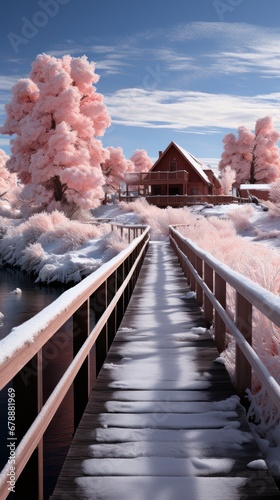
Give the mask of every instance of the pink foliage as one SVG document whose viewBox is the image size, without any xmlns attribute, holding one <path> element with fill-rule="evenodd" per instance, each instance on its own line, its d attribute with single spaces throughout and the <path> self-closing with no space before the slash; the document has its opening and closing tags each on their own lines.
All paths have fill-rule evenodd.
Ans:
<svg viewBox="0 0 280 500">
<path fill-rule="evenodd" d="M 271 117 L 268 116 L 261 119 L 257 120 L 255 128 L 255 145 L 254 149 L 255 167 L 255 178 L 256 182 L 269 183 L 280 177 L 280 161 L 279 150 L 277 144 L 280 138 L 280 134 L 274 129 Z"/>
<path fill-rule="evenodd" d="M 25 186 L 22 192 L 22 199 L 36 209 L 52 210 L 70 204 L 86 209 L 98 206 L 104 195 L 103 189 L 104 179 L 100 166 L 108 157 L 108 153 L 96 136 L 102 136 L 110 123 L 110 118 L 103 102 L 103 96 L 97 93 L 93 85 L 100 78 L 95 72 L 94 63 L 88 61 L 86 56 L 76 58 L 66 55 L 60 59 L 44 54 L 39 54 L 33 63 L 29 79 L 21 79 L 13 88 L 11 102 L 6 106 L 7 118 L 1 130 L 2 134 L 17 135 L 11 142 L 12 155 L 6 166 L 12 172 L 17 172 L 20 180 Z"/>
<path fill-rule="evenodd" d="M 223 195 L 228 195 L 231 193 L 233 184 L 236 178 L 236 172 L 230 166 L 226 166 L 222 171 L 219 179 L 221 186 Z"/>
<path fill-rule="evenodd" d="M 15 189 L 17 185 L 17 178 L 15 174 L 11 174 L 7 168 L 6 167 L 7 161 L 9 160 L 9 156 L 2 150 L 0 148 L 0 197 L 2 196 L 11 190 Z"/>
<path fill-rule="evenodd" d="M 238 185 L 249 180 L 251 162 L 252 156 L 251 152 L 253 145 L 254 135 L 245 127 L 238 127 L 238 135 L 237 139 L 232 133 L 226 135 L 223 140 L 224 146 L 224 152 L 223 152 L 218 166 L 221 172 L 229 165 L 236 173 L 236 181 Z"/>
<path fill-rule="evenodd" d="M 126 159 L 124 155 L 122 147 L 113 148 L 115 147 L 108 147 L 107 150 L 108 154 L 108 158 L 101 165 L 103 174 L 105 178 L 105 188 L 104 188 L 107 193 L 111 193 L 119 189 L 121 182 L 123 182 L 125 173 L 132 171 L 133 165 L 131 161 Z"/>
<path fill-rule="evenodd" d="M 280 176 L 279 178 L 274 181 L 276 182 L 271 183 L 269 197 L 272 202 L 275 203 L 279 204 L 280 202 Z"/>
<path fill-rule="evenodd" d="M 277 142 L 279 141 L 280 135 L 274 128 L 271 116 L 267 116 L 256 121 L 254 134 L 249 131 L 246 127 L 239 127 L 237 139 L 233 134 L 228 134 L 223 138 L 224 148 L 219 164 L 219 168 L 221 172 L 229 165 L 236 172 L 236 183 L 239 185 L 246 182 L 253 183 L 270 183 L 280 176 L 280 157 Z"/>
<path fill-rule="evenodd" d="M 130 159 L 132 162 L 134 166 L 134 171 L 137 172 L 145 172 L 149 171 L 152 167 L 153 163 L 151 159 L 147 154 L 146 150 L 136 150 L 133 154 Z"/>
<path fill-rule="evenodd" d="M 230 211 L 228 215 L 231 220 L 233 221 L 235 229 L 237 233 L 240 233 L 250 228 L 251 224 L 250 219 L 254 211 L 253 205 L 249 204 L 250 205 L 246 205 L 236 208 L 238 209 L 232 210 Z"/>
</svg>

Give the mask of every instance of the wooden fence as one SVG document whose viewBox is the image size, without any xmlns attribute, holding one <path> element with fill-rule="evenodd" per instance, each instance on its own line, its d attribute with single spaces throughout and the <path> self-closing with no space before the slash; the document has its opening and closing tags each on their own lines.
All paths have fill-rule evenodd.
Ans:
<svg viewBox="0 0 280 500">
<path fill-rule="evenodd" d="M 219 352 L 224 351 L 226 330 L 232 335 L 236 343 L 235 375 L 234 379 L 237 392 L 242 398 L 245 394 L 247 389 L 251 389 L 251 383 L 252 369 L 269 395 L 270 399 L 280 413 L 280 387 L 259 358 L 252 346 L 252 307 L 256 308 L 271 321 L 280 328 L 280 298 L 239 273 L 234 271 L 202 249 L 181 234 L 173 225 L 169 227 L 170 242 L 180 262 L 182 268 L 192 290 L 196 292 L 196 299 L 199 305 L 203 307 L 206 322 L 209 326 L 214 323 L 216 344 Z M 235 310 L 233 315 L 227 309 L 226 289 L 227 284 L 231 286 L 235 294 Z"/>
<path fill-rule="evenodd" d="M 99 372 L 126 309 L 141 267 L 149 241 L 149 226 L 132 226 L 124 227 L 118 224 L 118 230 L 126 234 L 130 244 L 114 258 L 73 287 L 63 293 L 60 297 L 30 320 L 13 329 L 11 333 L 1 341 L 0 364 L 0 390 L 9 385 L 9 400 L 13 399 L 14 390 L 16 390 L 16 423 L 15 428 L 16 438 L 10 438 L 9 443 L 17 443 L 13 464 L 15 468 L 15 476 L 21 497 L 30 500 L 41 500 L 43 496 L 43 436 L 48 426 L 72 384 L 74 397 L 74 425 L 76 429 L 91 392 L 89 369 L 90 351 L 95 346 L 96 354 L 96 375 Z M 73 321 L 73 360 L 43 406 L 42 402 L 43 365 L 42 360 L 42 348 L 70 317 Z M 11 476 L 11 462 L 8 461 L 0 475 L 0 500 L 8 497 L 8 480 Z M 9 420 L 14 426 L 14 416 Z M 91 331 L 90 324 L 95 325 Z M 24 420 L 24 428 L 20 428 Z M 134 237 L 140 231 L 141 235 Z"/>
</svg>

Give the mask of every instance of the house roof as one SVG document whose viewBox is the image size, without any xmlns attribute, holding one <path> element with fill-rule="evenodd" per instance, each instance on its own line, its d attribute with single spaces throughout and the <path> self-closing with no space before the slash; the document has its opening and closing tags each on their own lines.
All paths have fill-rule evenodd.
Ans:
<svg viewBox="0 0 280 500">
<path fill-rule="evenodd" d="M 262 190 L 269 191 L 271 186 L 270 184 L 247 184 L 245 183 L 240 185 L 240 189 L 244 190 L 248 189 L 253 190 Z"/>
<path fill-rule="evenodd" d="M 203 180 L 205 182 L 210 185 L 211 185 L 211 183 L 207 175 L 204 171 L 204 168 L 209 170 L 209 167 L 205 165 L 183 148 L 176 143 L 172 141 L 165 150 L 155 163 L 151 170 L 155 167 L 162 157 L 168 150 L 172 145 L 183 155 L 192 166 L 194 169 Z"/>
</svg>

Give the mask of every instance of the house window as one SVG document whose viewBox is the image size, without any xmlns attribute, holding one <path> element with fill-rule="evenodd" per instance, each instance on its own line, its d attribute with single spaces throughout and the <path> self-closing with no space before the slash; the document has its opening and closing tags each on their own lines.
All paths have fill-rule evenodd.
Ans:
<svg viewBox="0 0 280 500">
<path fill-rule="evenodd" d="M 177 162 L 175 161 L 171 161 L 169 164 L 169 170 L 172 171 L 176 171 L 177 169 Z"/>
</svg>

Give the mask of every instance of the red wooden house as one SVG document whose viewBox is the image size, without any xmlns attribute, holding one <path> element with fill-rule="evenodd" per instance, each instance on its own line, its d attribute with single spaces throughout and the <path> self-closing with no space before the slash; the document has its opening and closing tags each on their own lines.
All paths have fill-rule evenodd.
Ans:
<svg viewBox="0 0 280 500">
<path fill-rule="evenodd" d="M 149 202 L 162 205 L 170 205 L 176 206 L 184 204 L 186 196 L 194 196 L 217 195 L 221 194 L 221 188 L 220 183 L 212 170 L 201 162 L 179 145 L 172 141 L 164 151 L 160 151 L 158 158 L 149 172 L 135 173 L 126 174 L 125 178 L 125 182 L 127 186 L 127 195 L 133 186 L 141 187 L 142 194 Z M 158 201 L 154 201 L 153 197 L 157 197 Z M 180 196 L 185 198 L 180 200 Z"/>
</svg>

